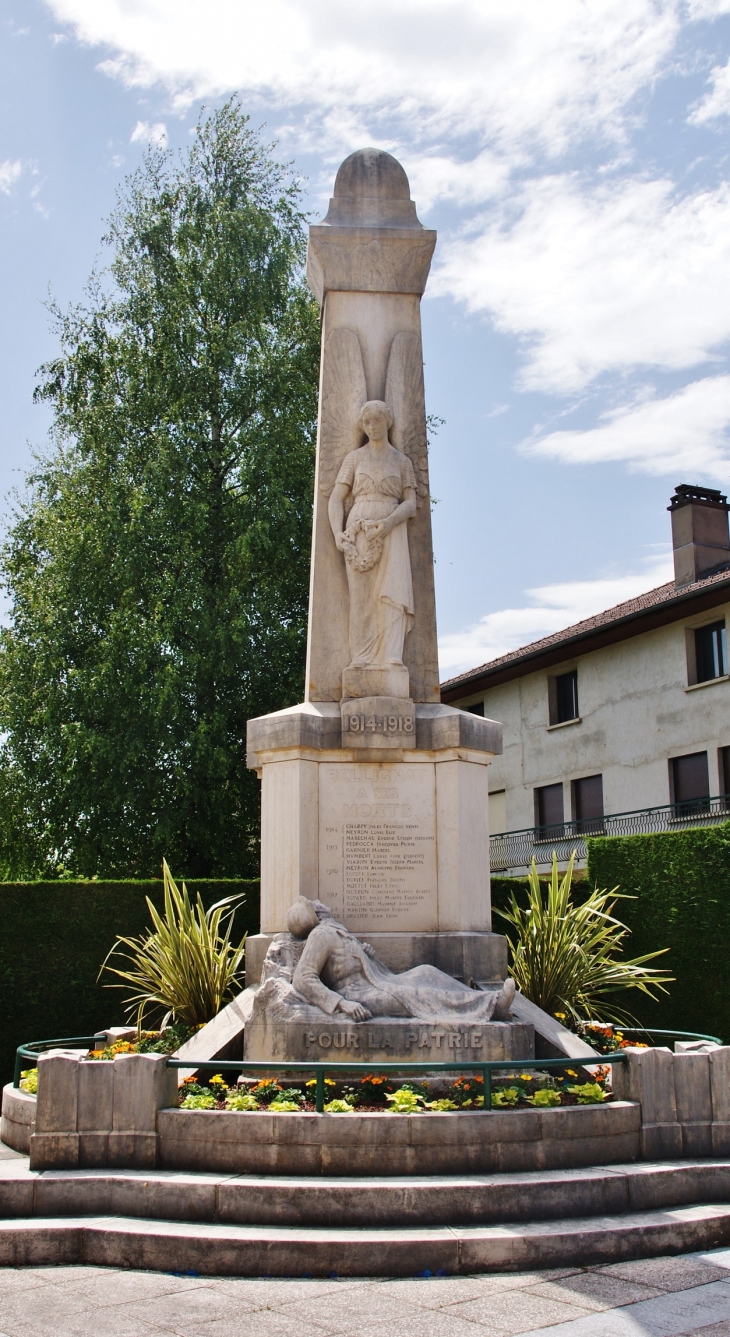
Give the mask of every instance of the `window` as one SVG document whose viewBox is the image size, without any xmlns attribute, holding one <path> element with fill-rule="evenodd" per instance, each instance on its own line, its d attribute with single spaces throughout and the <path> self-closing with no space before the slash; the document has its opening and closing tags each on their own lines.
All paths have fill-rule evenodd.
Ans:
<svg viewBox="0 0 730 1337">
<path fill-rule="evenodd" d="M 695 813 L 709 810 L 709 776 L 707 752 L 700 752 L 670 759 L 670 797 L 677 817 L 689 816 Z"/>
<path fill-rule="evenodd" d="M 564 821 L 563 794 L 563 783 L 559 783 L 535 789 L 535 823 L 541 837 L 549 838 L 553 829 L 558 826 L 562 828 Z"/>
<path fill-rule="evenodd" d="M 694 630 L 696 666 L 696 681 L 700 683 L 724 676 L 727 672 L 726 628 L 724 620 Z"/>
<path fill-rule="evenodd" d="M 484 716 L 484 701 L 480 701 L 464 707 L 467 712 L 483 718 Z"/>
<path fill-rule="evenodd" d="M 718 749 L 719 774 L 721 794 L 725 807 L 730 806 L 730 747 L 726 746 Z"/>
<path fill-rule="evenodd" d="M 490 834 L 500 834 L 505 832 L 507 828 L 506 815 L 506 793 L 504 789 L 500 791 L 492 791 L 489 795 L 489 824 Z"/>
<path fill-rule="evenodd" d="M 577 670 L 573 670 L 549 679 L 549 715 L 550 725 L 566 723 L 579 717 L 578 704 L 578 693 Z"/>
<path fill-rule="evenodd" d="M 571 785 L 573 818 L 577 833 L 600 833 L 603 829 L 603 817 L 604 813 L 603 802 L 602 777 L 600 774 L 574 780 Z"/>
</svg>

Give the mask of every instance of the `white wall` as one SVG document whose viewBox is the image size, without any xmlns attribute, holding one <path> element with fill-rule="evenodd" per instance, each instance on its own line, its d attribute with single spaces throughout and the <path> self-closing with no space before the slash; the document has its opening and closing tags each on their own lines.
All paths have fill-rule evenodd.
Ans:
<svg viewBox="0 0 730 1337">
<path fill-rule="evenodd" d="M 668 757 L 707 750 L 711 795 L 718 795 L 722 788 L 716 750 L 730 744 L 730 681 L 717 680 L 688 690 L 686 629 L 718 621 L 730 611 L 730 603 L 699 617 L 687 619 L 582 656 L 491 689 L 484 694 L 485 716 L 503 722 L 505 751 L 490 766 L 490 791 L 506 791 L 492 817 L 498 817 L 503 802 L 505 830 L 518 830 L 534 826 L 534 788 L 563 781 L 565 820 L 571 817 L 570 780 L 600 772 L 603 777 L 604 811 L 611 815 L 670 803 Z M 550 730 L 548 710 L 548 677 L 577 667 L 580 721 Z M 455 704 L 472 703 L 476 698 L 472 695 Z M 490 825 L 495 833 L 501 828 L 492 821 Z"/>
</svg>

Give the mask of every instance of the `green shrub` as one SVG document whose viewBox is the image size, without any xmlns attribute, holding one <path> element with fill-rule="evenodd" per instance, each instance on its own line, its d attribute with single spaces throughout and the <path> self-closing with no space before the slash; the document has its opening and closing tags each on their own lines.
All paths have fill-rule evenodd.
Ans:
<svg viewBox="0 0 730 1337">
<path fill-rule="evenodd" d="M 730 822 L 715 826 L 649 835 L 587 839 L 589 882 L 601 886 L 619 885 L 621 892 L 637 899 L 622 901 L 622 915 L 632 934 L 630 941 L 632 953 L 643 953 L 664 945 L 670 949 L 666 961 L 675 978 L 669 997 L 655 1003 L 643 997 L 633 1007 L 643 1025 L 712 1034 L 730 1042 Z"/>
<path fill-rule="evenodd" d="M 243 965 L 245 937 L 235 944 L 230 940 L 236 898 L 225 898 L 206 910 L 200 894 L 193 905 L 185 883 L 178 889 L 167 863 L 163 858 L 164 913 L 160 914 L 148 897 L 147 902 L 153 928 L 138 938 L 120 936 L 107 955 L 99 974 L 106 971 L 124 981 L 105 986 L 125 990 L 125 1006 L 130 1022 L 134 1017 L 140 1032 L 148 1007 L 162 1016 L 159 1023 L 162 1028 L 172 1021 L 194 1027 L 208 1023 L 243 987 Z M 108 963 L 119 959 L 126 964 L 125 970 Z"/>
<path fill-rule="evenodd" d="M 261 1107 L 255 1097 L 247 1093 L 240 1093 L 236 1092 L 227 1096 L 225 1102 L 227 1109 L 240 1112 L 245 1112 L 258 1111 Z"/>
<path fill-rule="evenodd" d="M 216 1098 L 212 1093 L 204 1094 L 191 1093 L 184 1096 L 181 1102 L 180 1108 L 187 1109 L 202 1109 L 207 1110 L 216 1108 Z"/>
<path fill-rule="evenodd" d="M 534 858 L 528 878 L 527 904 L 520 903 L 513 892 L 506 910 L 496 912 L 511 926 L 507 933 L 511 959 L 510 970 L 521 993 L 548 1013 L 566 1015 L 576 1024 L 588 1018 L 628 1021 L 624 996 L 629 989 L 653 997 L 672 977 L 645 964 L 661 954 L 661 949 L 625 960 L 623 952 L 628 930 L 613 914 L 616 891 L 594 890 L 577 903 L 572 894 L 573 855 L 562 878 L 558 873 L 556 856 L 553 852 L 552 873 L 546 889 L 540 882 Z"/>
<path fill-rule="evenodd" d="M 124 1023 L 123 1002 L 97 980 L 99 969 L 116 935 L 137 936 L 148 927 L 147 895 L 160 911 L 163 904 L 163 881 L 53 881 L 30 883 L 0 883 L 0 1077 L 4 1083 L 12 1079 L 15 1051 L 20 1043 L 32 1040 L 94 1034 L 97 1030 Z M 238 935 L 259 930 L 259 890 L 257 880 L 187 880 L 190 894 L 200 893 L 207 908 L 225 896 L 245 892 L 247 899 L 236 908 L 235 928 Z"/>
<path fill-rule="evenodd" d="M 526 1096 L 527 1103 L 537 1108 L 545 1108 L 556 1107 L 561 1104 L 561 1097 L 559 1092 L 546 1087 L 536 1090 L 533 1095 Z"/>
<path fill-rule="evenodd" d="M 597 1082 L 587 1082 L 579 1085 L 572 1085 L 567 1087 L 568 1092 L 576 1096 L 579 1104 L 583 1104 L 602 1103 L 606 1098 L 606 1092 Z"/>
<path fill-rule="evenodd" d="M 400 1114 L 412 1114 L 420 1112 L 421 1107 L 425 1104 L 423 1097 L 412 1090 L 402 1087 L 386 1097 L 391 1113 Z"/>
</svg>

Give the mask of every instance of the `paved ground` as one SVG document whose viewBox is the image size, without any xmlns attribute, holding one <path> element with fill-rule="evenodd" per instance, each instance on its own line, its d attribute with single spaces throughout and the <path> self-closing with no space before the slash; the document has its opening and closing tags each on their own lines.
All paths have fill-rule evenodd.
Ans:
<svg viewBox="0 0 730 1337">
<path fill-rule="evenodd" d="M 602 1268 L 477 1277 L 351 1280 L 314 1280 L 197 1278 L 79 1266 L 50 1268 L 0 1269 L 0 1337 L 152 1337 L 175 1334 L 179 1337 L 416 1337 L 503 1337 L 525 1333 L 567 1337 L 672 1337 L 701 1333 L 703 1337 L 730 1337 L 730 1249 L 622 1264 Z"/>
</svg>

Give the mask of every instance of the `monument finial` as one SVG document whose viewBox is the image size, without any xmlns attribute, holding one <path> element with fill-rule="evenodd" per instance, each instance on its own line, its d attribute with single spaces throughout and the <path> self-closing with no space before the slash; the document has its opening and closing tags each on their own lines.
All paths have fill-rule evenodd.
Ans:
<svg viewBox="0 0 730 1337">
<path fill-rule="evenodd" d="M 391 154 L 377 148 L 364 148 L 350 155 L 339 168 L 324 225 L 349 227 L 354 226 L 398 227 L 422 229 L 416 214 L 415 203 L 411 200 L 408 178 L 402 166 Z"/>
</svg>

